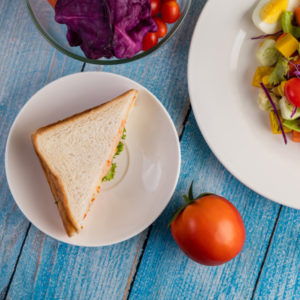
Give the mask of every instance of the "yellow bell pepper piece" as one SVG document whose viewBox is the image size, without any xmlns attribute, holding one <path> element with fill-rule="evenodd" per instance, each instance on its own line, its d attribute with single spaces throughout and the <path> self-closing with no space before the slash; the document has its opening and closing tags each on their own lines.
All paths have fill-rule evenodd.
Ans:
<svg viewBox="0 0 300 300">
<path fill-rule="evenodd" d="M 287 81 L 282 81 L 278 86 L 272 89 L 272 92 L 276 94 L 274 95 L 280 96 L 281 96 L 281 97 L 285 95 L 284 93 L 284 89 L 286 82 Z"/>
<path fill-rule="evenodd" d="M 270 121 L 272 133 L 275 134 L 280 134 L 281 132 L 281 131 L 277 118 L 276 113 L 274 111 L 270 111 L 269 114 Z M 284 126 L 283 125 L 283 129 L 285 133 L 288 133 L 292 131 L 288 128 Z M 280 118 L 282 122 L 282 118 L 280 116 Z"/>
<path fill-rule="evenodd" d="M 287 58 L 291 56 L 298 48 L 299 47 L 299 43 L 297 39 L 292 35 L 289 33 L 288 33 L 276 41 L 275 47 L 281 54 Z"/>
<path fill-rule="evenodd" d="M 271 85 L 269 83 L 269 75 L 265 75 L 262 79 L 262 83 L 266 86 L 267 86 Z"/>
<path fill-rule="evenodd" d="M 252 86 L 257 87 L 261 87 L 259 82 L 263 82 L 266 87 L 269 88 L 273 86 L 269 84 L 268 79 L 271 73 L 273 72 L 274 68 L 272 67 L 263 66 L 259 66 L 256 70 L 252 81 Z"/>
</svg>

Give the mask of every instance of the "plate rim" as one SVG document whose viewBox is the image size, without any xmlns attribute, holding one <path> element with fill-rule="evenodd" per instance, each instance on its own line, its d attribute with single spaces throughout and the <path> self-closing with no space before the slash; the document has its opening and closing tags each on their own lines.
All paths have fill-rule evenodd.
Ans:
<svg viewBox="0 0 300 300">
<path fill-rule="evenodd" d="M 272 194 L 272 192 L 260 191 L 254 185 L 247 181 L 241 173 L 241 171 L 231 167 L 229 162 L 224 158 L 219 155 L 213 145 L 209 142 L 208 135 L 204 128 L 205 127 L 201 121 L 200 115 L 196 114 L 196 103 L 195 96 L 192 91 L 192 85 L 191 81 L 192 73 L 192 54 L 194 46 L 197 42 L 195 37 L 198 31 L 202 30 L 202 26 L 200 24 L 205 16 L 209 11 L 210 7 L 220 0 L 208 0 L 205 4 L 199 16 L 197 21 L 193 32 L 190 46 L 188 56 L 187 77 L 188 75 L 188 89 L 190 97 L 191 104 L 194 114 L 197 125 L 200 130 L 203 137 L 205 141 L 214 155 L 217 159 L 224 167 L 227 171 L 231 174 L 240 182 L 248 188 L 266 199 L 278 204 L 295 209 L 300 210 L 300 202 L 297 206 L 297 203 L 285 202 Z"/>
<path fill-rule="evenodd" d="M 179 137 L 174 123 L 170 115 L 167 110 L 161 102 L 151 91 L 141 84 L 134 80 L 122 75 L 111 72 L 101 71 L 88 71 L 86 72 L 77 72 L 60 77 L 48 83 L 42 87 L 33 94 L 29 98 L 21 108 L 15 117 L 13 122 L 10 127 L 6 140 L 4 160 L 5 168 L 5 174 L 9 189 L 15 203 L 17 204 L 18 208 L 29 222 L 46 235 L 59 242 L 80 247 L 87 247 L 91 248 L 109 246 L 126 241 L 138 235 L 146 229 L 158 219 L 170 202 L 177 186 L 181 169 L 181 151 Z M 112 242 L 106 243 L 84 244 L 80 244 L 72 241 L 72 239 L 66 241 L 52 235 L 39 227 L 36 221 L 32 221 L 24 210 L 20 207 L 19 202 L 15 197 L 12 187 L 12 179 L 8 175 L 8 149 L 11 142 L 12 134 L 17 123 L 24 110 L 29 104 L 33 98 L 37 96 L 39 93 L 53 85 L 58 81 L 62 81 L 67 78 L 81 76 L 87 76 L 90 74 L 96 74 L 102 76 L 118 77 L 120 79 L 136 85 L 143 90 L 150 94 L 151 98 L 159 106 L 162 111 L 164 116 L 168 121 L 175 137 L 176 143 L 177 160 L 176 163 L 176 174 L 174 182 L 170 190 L 169 200 L 163 205 L 160 212 L 149 224 L 147 223 L 138 230 L 133 231 L 132 233 L 125 236 Z"/>
</svg>

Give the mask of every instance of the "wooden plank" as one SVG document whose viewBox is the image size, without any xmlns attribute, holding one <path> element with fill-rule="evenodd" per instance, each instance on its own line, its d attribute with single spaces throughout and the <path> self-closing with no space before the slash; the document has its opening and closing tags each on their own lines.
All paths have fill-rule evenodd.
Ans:
<svg viewBox="0 0 300 300">
<path fill-rule="evenodd" d="M 0 33 L 1 37 L 0 50 L 0 80 L 1 84 L 0 93 L 0 129 L 1 133 L 0 146 L 0 251 L 0 300 L 4 296 L 16 263 L 29 223 L 17 207 L 11 195 L 6 182 L 4 164 L 4 154 L 7 136 L 11 125 L 17 113 L 24 104 L 34 93 L 48 82 L 64 75 L 80 70 L 82 64 L 69 59 L 55 51 L 41 36 L 35 28 L 26 10 L 25 1 L 18 1 L 2 0 L 0 3 Z"/>
<path fill-rule="evenodd" d="M 46 236 L 33 226 L 32 226 L 29 233 L 8 295 L 8 299 L 25 299 L 29 298 L 38 299 L 120 299 L 120 295 L 124 292 L 131 271 L 130 267 L 135 259 L 136 250 L 141 248 L 142 241 L 144 237 L 142 234 L 130 240 L 114 246 L 93 248 L 71 246 L 63 243 L 59 243 L 51 238 Z"/>
<path fill-rule="evenodd" d="M 182 152 L 182 167 L 180 180 L 175 193 L 169 205 L 163 214 L 154 224 L 130 295 L 130 299 L 227 299 L 228 297 L 238 299 L 247 299 L 251 297 L 258 273 L 260 269 L 276 219 L 277 214 L 280 206 L 263 198 L 247 188 L 233 177 L 217 160 L 208 147 L 199 131 L 192 113 L 184 133 L 181 146 Z M 208 267 L 197 264 L 185 256 L 179 249 L 173 240 L 167 225 L 172 215 L 183 203 L 182 195 L 186 192 L 193 179 L 195 193 L 210 192 L 222 195 L 230 200 L 235 205 L 242 215 L 246 228 L 247 237 L 243 250 L 239 256 L 227 264 L 216 267 Z"/>
<path fill-rule="evenodd" d="M 300 211 L 286 207 L 282 207 L 274 235 L 271 242 L 266 260 L 259 279 L 254 296 L 254 299 L 300 299 Z"/>
<path fill-rule="evenodd" d="M 105 299 L 119 299 L 127 295 L 133 277 L 146 235 L 146 232 L 122 244 L 103 248 L 79 248 L 58 243 L 52 239 L 45 236 L 33 227 L 29 231 L 8 295 L 10 299 L 31 297 L 38 298 L 71 298 L 77 296 L 82 299 L 92 298 Z M 154 92 L 168 109 L 178 130 L 180 128 L 185 115 L 188 102 L 188 98 L 186 74 L 186 65 L 189 43 L 186 39 L 187 33 L 190 38 L 194 24 L 189 23 L 178 32 L 172 40 L 155 54 L 145 59 L 130 64 L 103 68 L 106 71 L 122 74 L 139 82 Z M 97 66 L 86 65 L 85 71 L 100 70 Z M 196 11 L 194 16 L 196 20 Z"/>
</svg>

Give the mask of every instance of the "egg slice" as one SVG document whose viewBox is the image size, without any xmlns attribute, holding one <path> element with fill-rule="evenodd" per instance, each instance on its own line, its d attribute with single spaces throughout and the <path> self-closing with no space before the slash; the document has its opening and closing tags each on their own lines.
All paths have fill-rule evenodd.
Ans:
<svg viewBox="0 0 300 300">
<path fill-rule="evenodd" d="M 272 34 L 278 32 L 281 28 L 280 18 L 283 12 L 286 10 L 294 11 L 294 9 L 300 6 L 300 0 L 260 0 L 254 10 L 252 15 L 252 19 L 255 26 L 263 32 L 267 34 Z"/>
</svg>

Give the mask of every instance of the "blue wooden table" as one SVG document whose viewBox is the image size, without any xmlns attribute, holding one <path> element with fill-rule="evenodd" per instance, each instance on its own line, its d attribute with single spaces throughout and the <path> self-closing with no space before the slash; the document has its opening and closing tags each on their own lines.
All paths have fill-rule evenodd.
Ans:
<svg viewBox="0 0 300 300">
<path fill-rule="evenodd" d="M 189 102 L 186 70 L 190 39 L 197 19 L 206 0 L 194 0 L 184 25 L 168 43 L 153 55 L 133 63 L 112 67 L 104 66 L 102 70 L 122 74 L 137 81 L 146 87 L 158 97 L 169 112 L 176 126 L 181 143 L 182 157 L 182 168 L 178 185 L 169 205 L 156 222 L 141 234 L 125 242 L 110 247 L 88 248 L 72 246 L 58 242 L 45 235 L 28 222 L 15 204 L 7 185 L 4 167 L 4 151 L 9 128 L 20 109 L 33 94 L 47 83 L 70 73 L 101 70 L 97 66 L 83 64 L 59 53 L 43 39 L 34 26 L 28 14 L 23 0 L 0 0 L 0 127 L 1 131 L 0 146 L 1 163 L 0 174 L 0 299 L 187 299 L 300 299 L 300 242 L 299 238 L 300 212 L 269 201 L 250 190 L 233 177 L 217 160 L 206 144 L 196 124 Z M 201 266 L 190 260 L 179 250 L 166 227 L 172 214 L 182 203 L 182 195 L 193 180 L 196 192 L 214 192 L 231 200 L 241 213 L 246 227 L 246 242 L 240 255 L 227 264 L 216 267 Z"/>
</svg>

